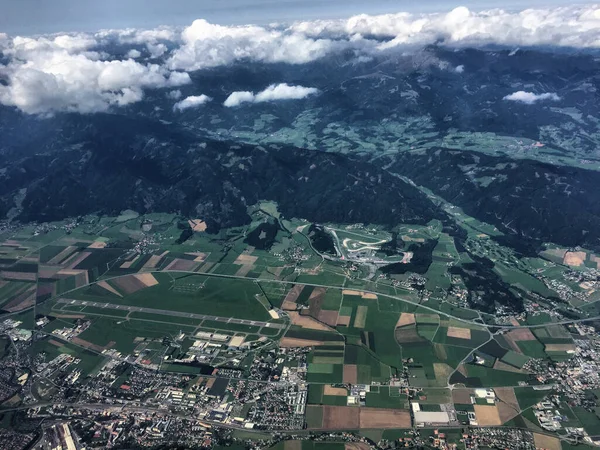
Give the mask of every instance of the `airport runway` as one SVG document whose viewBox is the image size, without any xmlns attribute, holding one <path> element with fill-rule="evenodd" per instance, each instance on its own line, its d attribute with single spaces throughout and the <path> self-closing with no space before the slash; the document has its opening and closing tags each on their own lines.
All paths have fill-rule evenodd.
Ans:
<svg viewBox="0 0 600 450">
<path fill-rule="evenodd" d="M 257 321 L 225 317 L 198 314 L 176 311 L 121 305 L 122 304 L 105 303 L 61 298 L 56 303 L 63 304 L 89 306 L 101 308 L 130 311 L 131 312 L 141 312 L 169 316 L 191 318 L 201 320 L 211 320 L 226 323 L 230 323 L 282 329 L 286 327 L 286 324 Z M 71 313 L 75 313 L 76 311 L 67 311 Z M 67 310 L 62 310 L 66 312 Z"/>
</svg>

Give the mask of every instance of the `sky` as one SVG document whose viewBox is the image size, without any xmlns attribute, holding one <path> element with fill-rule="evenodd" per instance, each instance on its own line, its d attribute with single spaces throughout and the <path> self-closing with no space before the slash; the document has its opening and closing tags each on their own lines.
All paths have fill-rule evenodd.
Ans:
<svg viewBox="0 0 600 450">
<path fill-rule="evenodd" d="M 217 24 L 265 24 L 271 22 L 289 22 L 297 20 L 343 18 L 358 14 L 379 14 L 403 11 L 415 13 L 430 13 L 450 10 L 457 6 L 466 6 L 474 11 L 493 8 L 514 9 L 566 5 L 573 5 L 573 1 L 563 0 L 424 0 L 418 2 L 410 0 L 197 0 L 0 0 L 0 32 L 12 35 L 32 35 L 48 33 L 84 31 L 90 32 L 108 28 L 148 28 L 164 25 L 178 26 L 190 24 L 194 19 L 202 18 Z"/>
</svg>

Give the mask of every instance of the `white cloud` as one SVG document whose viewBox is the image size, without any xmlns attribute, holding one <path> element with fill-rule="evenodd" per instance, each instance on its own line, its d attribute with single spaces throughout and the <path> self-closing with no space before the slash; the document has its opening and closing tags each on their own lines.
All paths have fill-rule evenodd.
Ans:
<svg viewBox="0 0 600 450">
<path fill-rule="evenodd" d="M 97 45 L 97 41 L 88 35 L 84 34 L 77 34 L 75 35 L 64 35 L 52 37 L 43 37 L 35 38 L 16 36 L 5 45 L 4 53 L 14 59 L 23 61 L 43 57 L 44 55 L 61 52 L 71 55 L 81 53 L 86 53 L 93 56 L 97 54 L 89 50 Z"/>
<path fill-rule="evenodd" d="M 255 102 L 264 102 L 288 99 L 301 99 L 318 92 L 317 88 L 309 88 L 301 86 L 291 86 L 284 83 L 275 85 L 271 85 L 264 90 L 255 95 Z"/>
<path fill-rule="evenodd" d="M 528 104 L 533 104 L 539 101 L 548 100 L 555 101 L 559 101 L 560 97 L 555 93 L 547 93 L 537 94 L 530 92 L 518 91 L 504 97 L 503 100 L 513 101 Z"/>
<path fill-rule="evenodd" d="M 570 6 L 551 9 L 529 9 L 519 12 L 509 12 L 499 9 L 477 12 L 471 11 L 465 7 L 459 7 L 447 13 L 429 14 L 398 13 L 374 16 L 360 15 L 341 20 L 320 20 L 295 23 L 287 28 L 276 25 L 264 27 L 258 26 L 224 26 L 211 24 L 204 20 L 196 20 L 180 34 L 182 45 L 175 49 L 169 61 L 170 67 L 175 69 L 194 70 L 230 64 L 245 59 L 270 63 L 280 62 L 299 64 L 316 60 L 336 51 L 351 49 L 357 52 L 357 56 L 374 54 L 392 49 L 421 46 L 441 41 L 450 46 L 478 46 L 492 44 L 514 46 L 534 46 L 543 45 L 600 48 L 600 9 L 595 6 Z"/>
<path fill-rule="evenodd" d="M 135 49 L 131 49 L 127 54 L 127 57 L 132 59 L 136 59 L 140 57 L 141 56 L 141 52 Z"/>
<path fill-rule="evenodd" d="M 336 52 L 347 51 L 354 62 L 368 62 L 379 54 L 404 51 L 441 41 L 446 45 L 455 47 L 494 44 L 517 48 L 529 46 L 568 46 L 578 48 L 600 48 L 600 6 L 588 5 L 508 12 L 500 9 L 476 12 L 461 6 L 447 13 L 429 14 L 398 13 L 374 16 L 360 15 L 340 20 L 322 20 L 299 22 L 286 26 L 276 24 L 268 26 L 220 26 L 198 19 L 182 31 L 172 27 L 161 27 L 149 30 L 105 30 L 94 34 L 82 33 L 31 38 L 25 37 L 10 37 L 0 32 L 0 49 L 8 62 L 0 68 L 0 76 L 9 84 L 0 86 L 0 103 L 14 106 L 28 113 L 50 113 L 58 111 L 94 112 L 107 110 L 113 105 L 123 105 L 142 100 L 144 89 L 174 87 L 192 82 L 187 73 L 174 71 L 190 71 L 226 65 L 246 60 L 268 63 L 302 64 L 320 59 Z M 274 92 L 257 93 L 250 101 L 248 93 L 228 99 L 231 105 L 243 102 L 285 98 L 282 88 L 273 87 Z M 102 51 L 115 43 L 125 46 L 127 60 L 113 60 Z M 138 48 L 144 46 L 159 64 L 142 64 L 133 60 L 140 57 Z M 440 67 L 460 73 L 461 66 L 454 68 L 446 63 L 440 63 Z M 301 91 L 286 91 L 286 95 L 302 95 Z M 554 96 L 532 100 L 554 100 Z"/>
<path fill-rule="evenodd" d="M 168 73 L 168 77 L 165 83 L 161 86 L 156 87 L 172 87 L 185 85 L 191 83 L 191 79 L 188 73 L 184 72 L 179 72 L 175 71 L 167 72 L 165 71 L 164 67 L 158 66 L 153 64 L 145 67 L 162 67 L 159 69 Z"/>
<path fill-rule="evenodd" d="M 143 55 L 142 54 L 140 51 L 133 48 L 127 52 L 127 57 L 132 59 L 136 59 Z"/>
<path fill-rule="evenodd" d="M 202 94 L 199 96 L 189 96 L 174 105 L 173 109 L 181 111 L 185 109 L 196 107 L 204 104 L 212 100 L 212 98 Z"/>
<path fill-rule="evenodd" d="M 256 94 L 249 91 L 240 91 L 234 92 L 228 96 L 223 105 L 227 107 L 233 107 L 245 102 L 257 103 L 281 100 L 300 99 L 304 98 L 312 94 L 318 93 L 318 89 L 314 88 L 309 88 L 301 86 L 291 86 L 285 83 L 281 83 L 279 84 L 273 84 L 269 86 L 264 90 Z"/>
<path fill-rule="evenodd" d="M 176 41 L 178 37 L 178 33 L 174 28 L 165 26 L 146 30 L 128 28 L 130 29 L 102 30 L 95 34 L 95 38 L 102 39 L 113 38 L 123 44 L 144 44 L 149 43 L 154 44 L 165 41 Z"/>
<path fill-rule="evenodd" d="M 45 114 L 63 111 L 87 113 L 105 111 L 114 105 L 121 106 L 140 101 L 143 97 L 143 90 L 147 88 L 158 88 L 173 87 L 190 83 L 191 79 L 187 73 L 170 71 L 157 64 L 142 65 L 132 59 L 120 60 L 103 60 L 101 54 L 92 50 L 98 43 L 87 35 L 70 35 L 51 38 L 29 38 L 15 37 L 3 52 L 10 57 L 9 63 L 0 69 L 1 73 L 8 81 L 7 85 L 0 85 L 0 103 L 10 106 L 14 106 L 26 113 L 35 114 Z"/>
<path fill-rule="evenodd" d="M 379 15 L 358 15 L 345 19 L 299 21 L 287 27 L 277 24 L 266 26 L 223 26 L 212 24 L 202 19 L 196 20 L 181 32 L 176 28 L 164 26 L 148 30 L 131 29 L 119 30 L 104 30 L 93 35 L 98 39 L 114 39 L 123 44 L 133 44 L 184 43 L 173 57 L 172 64 L 178 68 L 195 68 L 212 67 L 245 58 L 268 62 L 281 62 L 300 63 L 313 60 L 332 50 L 350 48 L 383 48 L 401 45 L 421 45 L 433 43 L 441 40 L 448 45 L 483 45 L 491 43 L 515 47 L 533 45 L 550 45 L 600 48 L 600 6 L 592 4 L 550 8 L 527 9 L 520 11 L 507 11 L 500 9 L 472 11 L 463 6 L 441 13 L 415 14 L 404 12 Z M 381 42 L 364 37 L 375 36 L 384 40 L 383 45 L 378 47 Z"/>
<path fill-rule="evenodd" d="M 234 107 L 239 105 L 245 102 L 253 102 L 256 96 L 252 92 L 248 91 L 238 91 L 230 94 L 223 104 L 224 106 L 229 107 Z"/>
<path fill-rule="evenodd" d="M 460 65 L 458 66 L 454 69 L 456 73 L 463 73 L 464 71 L 464 65 Z"/>
<path fill-rule="evenodd" d="M 283 62 L 295 64 L 305 63 L 322 57 L 332 50 L 340 45 L 328 39 L 311 39 L 300 33 L 292 33 L 285 30 L 269 29 L 257 26 L 224 26 L 211 24 L 204 20 L 196 20 L 182 32 L 183 45 L 174 51 L 169 63 L 171 68 L 187 70 L 196 70 L 230 64 L 236 61 L 247 59 L 271 63 L 278 62 Z"/>
<path fill-rule="evenodd" d="M 167 52 L 167 47 L 166 45 L 161 43 L 157 44 L 147 43 L 146 46 L 152 58 L 158 58 L 162 56 L 163 54 Z"/>
<path fill-rule="evenodd" d="M 560 7 L 552 9 L 528 9 L 518 12 L 509 12 L 499 9 L 478 12 L 474 12 L 463 6 L 456 8 L 448 13 L 422 14 L 397 13 L 374 16 L 360 15 L 344 20 L 327 20 L 295 23 L 290 30 L 315 38 L 323 37 L 366 36 L 371 35 L 391 39 L 379 48 L 387 48 L 399 45 L 423 45 L 441 40 L 450 45 L 482 45 L 491 43 L 506 45 L 549 45 L 583 47 L 600 47 L 600 37 L 598 31 L 600 24 L 600 10 L 597 5 Z"/>
<path fill-rule="evenodd" d="M 180 97 L 181 99 L 182 94 L 180 90 L 174 90 L 167 93 L 167 98 L 175 100 L 178 100 Z"/>
</svg>

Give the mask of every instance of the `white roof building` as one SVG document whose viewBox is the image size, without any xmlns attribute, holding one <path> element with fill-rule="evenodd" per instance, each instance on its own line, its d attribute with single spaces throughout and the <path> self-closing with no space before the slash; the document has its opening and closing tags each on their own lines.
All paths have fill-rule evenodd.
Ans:
<svg viewBox="0 0 600 450">
<path fill-rule="evenodd" d="M 418 411 L 414 411 L 414 419 L 417 424 L 421 423 L 440 424 L 447 424 L 450 422 L 450 418 L 448 412 L 444 411 L 432 412 Z"/>
</svg>

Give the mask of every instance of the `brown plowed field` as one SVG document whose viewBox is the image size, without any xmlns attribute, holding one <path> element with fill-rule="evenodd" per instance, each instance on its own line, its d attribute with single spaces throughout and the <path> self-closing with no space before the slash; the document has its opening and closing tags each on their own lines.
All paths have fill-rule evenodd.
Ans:
<svg viewBox="0 0 600 450">
<path fill-rule="evenodd" d="M 357 384 L 357 365 L 353 364 L 346 364 L 343 368 L 343 383 Z"/>
<path fill-rule="evenodd" d="M 111 281 L 111 283 L 115 284 L 119 289 L 127 294 L 131 294 L 145 288 L 146 286 L 144 283 L 133 276 L 125 276 L 127 277 L 117 278 Z"/>
<path fill-rule="evenodd" d="M 337 325 L 344 326 L 349 326 L 350 320 L 351 320 L 351 316 L 338 316 L 337 323 Z"/>
<path fill-rule="evenodd" d="M 341 406 L 323 406 L 323 419 L 322 428 L 329 429 L 343 429 L 348 430 L 360 428 L 360 408 Z"/>
<path fill-rule="evenodd" d="M 408 410 L 375 408 L 360 408 L 360 428 L 411 428 L 411 418 Z"/>
<path fill-rule="evenodd" d="M 412 324 L 416 323 L 416 321 L 415 314 L 411 313 L 401 313 L 401 314 L 396 324 L 396 328 L 401 327 L 407 325 L 412 325 Z"/>
<path fill-rule="evenodd" d="M 453 403 L 464 404 L 471 404 L 471 402 L 470 398 L 473 391 L 472 389 L 455 389 L 452 392 Z"/>
<path fill-rule="evenodd" d="M 311 340 L 291 338 L 284 337 L 280 341 L 279 345 L 283 348 L 302 347 L 312 347 L 321 345 L 325 345 L 323 341 Z"/>
<path fill-rule="evenodd" d="M 332 328 L 324 324 L 309 316 L 301 316 L 298 312 L 294 311 L 290 311 L 288 314 L 291 320 L 293 325 L 297 325 L 304 328 L 327 331 L 334 331 Z"/>
<path fill-rule="evenodd" d="M 338 321 L 338 311 L 330 310 L 321 310 L 319 313 L 318 317 L 319 321 L 331 326 L 334 327 L 337 325 Z"/>
<path fill-rule="evenodd" d="M 346 396 L 348 395 L 348 391 L 344 388 L 340 388 L 334 387 L 330 385 L 325 385 L 324 388 L 323 394 L 325 395 L 340 396 Z"/>
<path fill-rule="evenodd" d="M 483 405 L 475 404 L 474 407 L 475 413 L 477 420 L 479 426 L 497 426 L 502 424 L 499 414 L 498 409 L 496 405 Z"/>
<path fill-rule="evenodd" d="M 471 330 L 468 328 L 463 328 L 450 326 L 447 330 L 447 336 L 449 337 L 461 339 L 470 340 L 471 338 Z"/>
</svg>

